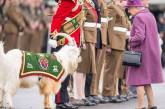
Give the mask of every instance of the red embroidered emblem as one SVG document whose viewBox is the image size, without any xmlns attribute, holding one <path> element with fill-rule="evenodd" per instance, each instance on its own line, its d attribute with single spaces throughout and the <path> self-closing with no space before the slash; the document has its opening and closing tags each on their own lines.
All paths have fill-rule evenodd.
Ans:
<svg viewBox="0 0 165 109">
<path fill-rule="evenodd" d="M 48 66 L 49 66 L 48 61 L 46 58 L 40 58 L 39 61 L 39 63 L 42 69 L 47 70 Z"/>
</svg>

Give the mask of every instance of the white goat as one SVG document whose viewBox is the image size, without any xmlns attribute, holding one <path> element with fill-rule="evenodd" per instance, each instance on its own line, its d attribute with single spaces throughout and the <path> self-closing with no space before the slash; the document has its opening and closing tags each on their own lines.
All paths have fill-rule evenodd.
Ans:
<svg viewBox="0 0 165 109">
<path fill-rule="evenodd" d="M 65 78 L 68 74 L 75 72 L 76 68 L 77 68 L 78 64 L 81 60 L 80 56 L 79 58 L 80 52 L 80 50 L 76 45 L 74 40 L 70 38 L 69 43 L 70 44 L 66 45 L 57 52 L 52 53 L 56 56 L 58 61 L 62 63 L 61 64 L 63 67 L 65 72 L 59 81 L 60 82 L 57 82 L 47 77 L 43 76 L 30 76 L 22 78 L 19 78 L 20 68 L 21 70 L 22 58 L 22 51 L 18 49 L 11 50 L 5 54 L 4 51 L 3 41 L 2 43 L 0 40 L 0 107 L 10 108 L 14 108 L 12 101 L 12 97 L 16 92 L 18 88 L 29 88 L 37 84 L 39 86 L 41 94 L 45 95 L 44 96 L 44 105 L 45 109 L 52 109 L 52 107 L 50 105 L 49 97 L 52 92 L 57 93 L 60 88 L 61 83 Z M 4 105 L 3 101 L 6 101 L 5 105 Z M 55 89 L 54 87 L 55 85 Z"/>
</svg>

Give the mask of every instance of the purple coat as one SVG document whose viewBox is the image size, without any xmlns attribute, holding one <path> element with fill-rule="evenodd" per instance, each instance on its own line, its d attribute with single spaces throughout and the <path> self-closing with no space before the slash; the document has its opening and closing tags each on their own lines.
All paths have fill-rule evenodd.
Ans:
<svg viewBox="0 0 165 109">
<path fill-rule="evenodd" d="M 163 77 L 162 72 L 161 61 L 160 48 L 159 44 L 158 37 L 157 25 L 154 17 L 150 12 L 148 9 L 146 9 L 139 12 L 139 13 L 134 16 L 132 29 L 131 32 L 130 44 L 131 50 L 135 51 L 139 51 L 142 52 L 142 65 L 139 67 L 128 67 L 127 78 L 127 85 L 144 85 L 154 83 L 158 83 L 163 82 Z"/>
</svg>

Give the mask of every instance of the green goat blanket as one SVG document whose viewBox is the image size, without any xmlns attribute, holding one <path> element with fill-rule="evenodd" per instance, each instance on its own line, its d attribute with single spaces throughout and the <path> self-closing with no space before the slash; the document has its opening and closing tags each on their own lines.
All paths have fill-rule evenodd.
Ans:
<svg viewBox="0 0 165 109">
<path fill-rule="evenodd" d="M 55 56 L 51 54 L 41 53 L 37 53 L 37 54 L 35 53 L 23 51 L 22 62 L 22 64 L 20 74 L 20 78 L 26 77 L 29 76 L 45 76 L 50 78 L 56 81 L 58 81 L 60 79 L 64 72 L 64 70 L 62 66 L 58 60 L 57 60 Z"/>
</svg>

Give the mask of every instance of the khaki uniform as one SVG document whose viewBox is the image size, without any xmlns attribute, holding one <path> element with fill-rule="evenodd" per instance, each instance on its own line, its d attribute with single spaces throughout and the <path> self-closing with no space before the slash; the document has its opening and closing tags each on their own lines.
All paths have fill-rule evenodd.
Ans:
<svg viewBox="0 0 165 109">
<path fill-rule="evenodd" d="M 5 15 L 7 18 L 7 19 L 4 25 L 5 40 L 5 44 L 4 49 L 5 47 L 5 52 L 7 52 L 7 51 L 12 49 L 17 48 L 17 42 L 18 36 L 20 31 L 24 31 L 23 30 L 26 26 L 25 22 L 24 21 L 24 17 L 19 7 L 14 5 L 10 5 L 9 7 L 4 7 L 4 11 Z"/>
<path fill-rule="evenodd" d="M 104 76 L 103 83 L 103 96 L 116 96 L 117 92 L 117 81 L 119 76 L 123 70 L 121 66 L 122 58 L 123 53 L 125 49 L 126 38 L 126 34 L 127 30 L 129 27 L 128 19 L 127 18 L 124 11 L 121 7 L 116 5 L 112 3 L 111 3 L 107 6 L 108 8 L 108 17 L 113 20 L 108 22 L 108 33 L 110 45 L 111 51 L 111 53 L 107 52 L 106 51 L 105 62 Z"/>
<path fill-rule="evenodd" d="M 102 47 L 101 49 L 97 49 L 96 58 L 97 74 L 93 74 L 92 78 L 91 91 L 91 95 L 99 95 L 99 83 L 101 75 L 104 62 L 106 50 L 107 40 L 107 33 L 108 21 L 107 16 L 108 18 L 107 13 L 107 7 L 104 1 L 103 1 L 98 5 L 100 5 L 101 13 L 101 33 Z"/>
<path fill-rule="evenodd" d="M 95 46 L 97 39 L 96 41 L 97 32 L 96 27 L 97 25 L 96 16 L 93 14 L 92 9 L 93 8 L 89 9 L 85 6 L 84 6 L 86 10 L 86 18 L 83 29 L 84 37 L 84 41 L 85 49 L 83 48 L 81 48 L 81 53 L 82 61 L 79 63 L 77 71 L 83 73 L 89 73 L 91 68 L 92 68 L 92 73 L 96 73 L 98 71 L 96 71 L 95 52 Z"/>
</svg>

